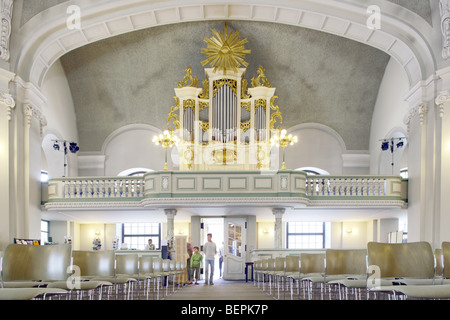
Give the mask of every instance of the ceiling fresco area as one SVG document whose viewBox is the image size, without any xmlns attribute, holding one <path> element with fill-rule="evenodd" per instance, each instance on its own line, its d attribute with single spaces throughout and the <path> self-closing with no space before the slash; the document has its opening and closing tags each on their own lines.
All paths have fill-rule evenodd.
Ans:
<svg viewBox="0 0 450 320">
<path fill-rule="evenodd" d="M 178 82 L 183 79 L 187 67 L 191 66 L 193 75 L 197 75 L 201 83 L 204 78 L 204 67 L 200 64 L 206 57 L 200 50 L 207 47 L 203 39 L 212 37 L 211 29 L 223 31 L 225 21 L 204 21 L 183 23 L 150 28 L 125 34 L 93 43 L 75 50 L 60 58 L 67 77 L 73 98 L 77 120 L 79 143 L 84 152 L 100 152 L 105 139 L 114 131 L 125 125 L 141 123 L 152 125 L 162 130 L 167 127 L 166 121 L 171 106 L 175 105 L 174 92 Z M 318 123 L 328 126 L 342 136 L 348 150 L 369 150 L 370 125 L 381 80 L 390 57 L 378 49 L 347 39 L 318 31 L 287 25 L 265 22 L 227 21 L 230 31 L 240 30 L 239 37 L 248 40 L 244 47 L 252 52 L 244 57 L 248 65 L 245 75 L 250 87 L 250 81 L 260 65 L 265 69 L 265 74 L 273 86 L 278 97 L 275 101 L 283 115 L 282 127 L 287 129 L 300 123 Z"/>
</svg>

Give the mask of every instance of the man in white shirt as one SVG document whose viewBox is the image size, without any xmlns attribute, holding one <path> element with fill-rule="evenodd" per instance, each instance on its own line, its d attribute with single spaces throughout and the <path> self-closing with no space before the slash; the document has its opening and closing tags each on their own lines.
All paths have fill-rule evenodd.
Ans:
<svg viewBox="0 0 450 320">
<path fill-rule="evenodd" d="M 205 255 L 205 285 L 208 285 L 208 274 L 209 276 L 209 284 L 213 286 L 214 266 L 214 259 L 217 252 L 216 248 L 216 244 L 212 241 L 212 234 L 208 232 L 207 237 L 207 241 L 204 246 L 203 248 Z M 210 271 L 209 269 L 210 266 Z"/>
</svg>

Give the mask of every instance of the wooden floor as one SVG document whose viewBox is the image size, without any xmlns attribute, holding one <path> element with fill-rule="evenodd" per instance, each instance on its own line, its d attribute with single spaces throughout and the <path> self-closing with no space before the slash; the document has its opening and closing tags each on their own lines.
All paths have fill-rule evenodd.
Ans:
<svg viewBox="0 0 450 320">
<path fill-rule="evenodd" d="M 272 300 L 275 298 L 255 286 L 251 282 L 239 281 L 216 280 L 213 285 L 205 285 L 204 281 L 200 281 L 198 285 L 193 284 L 189 285 L 186 285 L 175 292 L 164 298 L 167 300 Z"/>
</svg>

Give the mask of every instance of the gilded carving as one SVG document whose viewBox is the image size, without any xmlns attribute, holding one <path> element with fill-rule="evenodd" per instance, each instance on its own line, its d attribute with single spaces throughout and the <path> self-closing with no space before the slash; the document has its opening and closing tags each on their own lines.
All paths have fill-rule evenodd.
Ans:
<svg viewBox="0 0 450 320">
<path fill-rule="evenodd" d="M 276 119 L 278 118 L 280 122 L 281 125 L 282 121 L 282 116 L 280 110 L 279 112 L 279 107 L 274 105 L 274 100 L 279 97 L 276 96 L 273 96 L 270 101 L 270 108 L 276 112 L 272 113 L 271 118 L 269 125 L 270 130 L 271 129 L 274 129 L 274 126 L 277 120 Z"/>
<path fill-rule="evenodd" d="M 270 82 L 268 80 L 264 73 L 265 69 L 261 66 L 260 65 L 257 71 L 258 76 L 255 77 L 254 75 L 252 79 L 251 80 L 252 85 L 255 89 L 255 87 L 259 87 L 261 86 L 271 88 L 272 86 Z"/>
<path fill-rule="evenodd" d="M 185 69 L 186 73 L 185 77 L 180 81 L 178 82 L 178 86 L 179 88 L 186 87 L 197 87 L 199 81 L 197 77 L 198 76 L 192 77 L 192 70 L 190 65 L 189 67 Z"/>
</svg>

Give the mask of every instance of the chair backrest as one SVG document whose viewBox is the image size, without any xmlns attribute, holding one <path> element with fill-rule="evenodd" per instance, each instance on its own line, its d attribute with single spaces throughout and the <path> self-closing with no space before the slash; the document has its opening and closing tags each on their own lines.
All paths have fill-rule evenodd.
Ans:
<svg viewBox="0 0 450 320">
<path fill-rule="evenodd" d="M 426 242 L 398 243 L 386 243 L 368 242 L 368 267 L 375 266 L 379 268 L 381 278 L 398 277 L 407 277 L 429 279 L 434 278 L 434 255 L 430 244 Z"/>
<path fill-rule="evenodd" d="M 325 269 L 324 262 L 325 257 L 325 253 L 301 253 L 300 258 L 300 272 L 305 274 L 312 273 L 324 273 Z"/>
<path fill-rule="evenodd" d="M 142 274 L 148 274 L 153 273 L 153 257 L 151 256 L 143 256 L 139 258 L 139 273 Z"/>
<path fill-rule="evenodd" d="M 274 270 L 277 271 L 284 271 L 285 269 L 285 264 L 286 258 L 281 257 L 277 257 L 276 259 L 275 257 Z"/>
<path fill-rule="evenodd" d="M 261 270 L 268 270 L 268 260 L 270 259 L 263 259 L 261 262 Z"/>
<path fill-rule="evenodd" d="M 274 271 L 275 269 L 275 259 L 271 258 L 270 257 L 267 261 L 267 268 L 266 270 L 270 271 Z"/>
<path fill-rule="evenodd" d="M 362 275 L 366 274 L 367 270 L 367 264 L 366 260 L 367 254 L 367 249 L 327 249 L 325 255 L 326 255 L 325 262 L 325 273 L 328 275 L 346 275 L 344 274 L 353 275 Z"/>
<path fill-rule="evenodd" d="M 442 249 L 436 248 L 435 251 L 435 255 L 434 253 L 436 264 L 436 275 L 439 276 L 443 276 L 443 270 Z"/>
<path fill-rule="evenodd" d="M 124 274 L 129 275 L 138 274 L 139 270 L 139 258 L 138 254 L 134 253 L 132 254 L 125 253 L 127 254 L 117 254 L 115 255 L 116 263 L 116 274 Z"/>
<path fill-rule="evenodd" d="M 152 259 L 152 263 L 153 273 L 159 273 L 163 271 L 163 259 L 158 257 L 153 257 Z"/>
<path fill-rule="evenodd" d="M 443 242 L 442 245 L 442 257 L 443 273 L 443 277 L 446 278 L 450 278 L 450 242 Z"/>
<path fill-rule="evenodd" d="M 75 249 L 72 253 L 73 261 L 73 265 L 80 268 L 80 276 L 115 276 L 115 252 L 111 250 L 89 251 L 75 251 Z"/>
<path fill-rule="evenodd" d="M 69 269 L 71 257 L 71 245 L 67 244 L 55 245 L 32 245 L 10 244 L 5 249 L 2 261 L 2 281 L 35 280 L 66 280 L 69 276 L 70 269 Z"/>
<path fill-rule="evenodd" d="M 286 272 L 299 272 L 299 266 L 300 256 L 288 255 L 286 257 Z"/>
<path fill-rule="evenodd" d="M 162 270 L 165 272 L 169 272 L 170 270 L 170 260 L 168 259 L 163 259 L 162 264 Z"/>
</svg>

